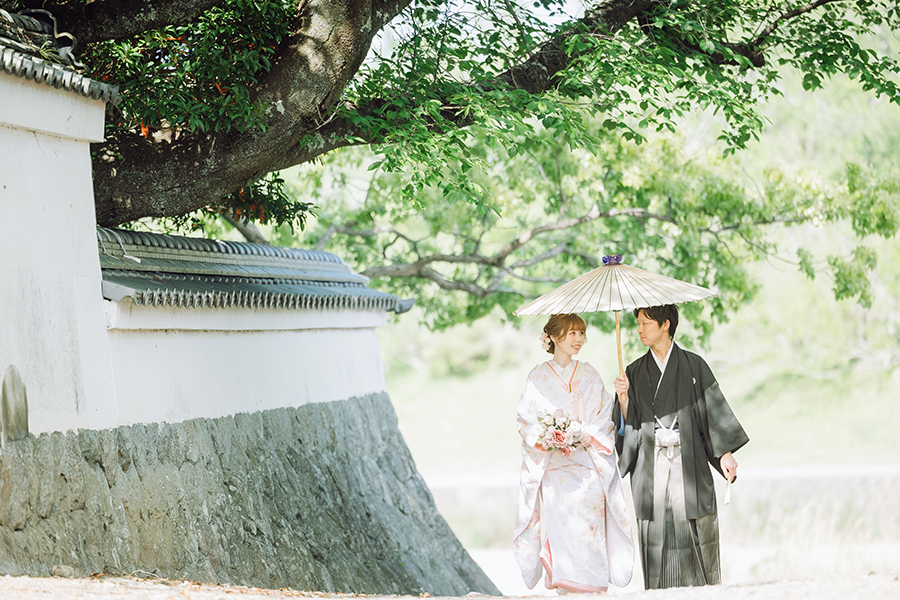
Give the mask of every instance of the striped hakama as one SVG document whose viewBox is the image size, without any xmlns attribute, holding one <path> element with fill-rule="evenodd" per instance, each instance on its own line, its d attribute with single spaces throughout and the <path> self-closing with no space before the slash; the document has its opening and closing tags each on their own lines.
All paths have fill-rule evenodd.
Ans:
<svg viewBox="0 0 900 600">
<path fill-rule="evenodd" d="M 638 519 L 639 544 L 643 568 L 645 589 L 654 589 L 685 586 L 713 585 L 721 583 L 717 515 L 713 513 L 696 519 L 687 519 L 685 506 L 681 448 L 677 430 L 658 428 L 656 432 L 655 464 L 653 487 L 653 520 Z"/>
</svg>

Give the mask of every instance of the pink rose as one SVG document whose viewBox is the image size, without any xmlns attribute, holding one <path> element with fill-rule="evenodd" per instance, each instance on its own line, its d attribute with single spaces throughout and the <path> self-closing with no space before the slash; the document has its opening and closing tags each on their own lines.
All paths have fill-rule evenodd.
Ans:
<svg viewBox="0 0 900 600">
<path fill-rule="evenodd" d="M 570 456 L 572 452 L 572 448 L 570 446 L 566 446 L 560 449 L 561 454 L 565 457 L 569 457 Z"/>
<path fill-rule="evenodd" d="M 553 445 L 558 446 L 564 446 L 568 444 L 568 436 L 563 431 L 555 430 L 552 433 L 551 441 Z"/>
</svg>

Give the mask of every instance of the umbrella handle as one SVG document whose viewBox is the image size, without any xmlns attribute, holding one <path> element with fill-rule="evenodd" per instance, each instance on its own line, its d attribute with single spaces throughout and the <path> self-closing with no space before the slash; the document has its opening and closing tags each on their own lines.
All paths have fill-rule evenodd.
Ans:
<svg viewBox="0 0 900 600">
<path fill-rule="evenodd" d="M 616 327 L 617 350 L 619 371 L 620 376 L 624 376 L 625 374 L 623 363 L 621 341 L 619 310 L 615 311 Z M 626 394 L 620 394 L 620 401 L 624 403 L 626 400 Z"/>
</svg>

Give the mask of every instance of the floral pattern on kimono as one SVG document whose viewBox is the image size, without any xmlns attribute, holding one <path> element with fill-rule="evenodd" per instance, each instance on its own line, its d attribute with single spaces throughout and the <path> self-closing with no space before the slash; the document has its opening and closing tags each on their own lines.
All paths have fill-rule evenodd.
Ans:
<svg viewBox="0 0 900 600">
<path fill-rule="evenodd" d="M 579 592 L 602 591 L 610 584 L 620 587 L 627 585 L 631 578 L 634 560 L 634 544 L 618 468 L 614 458 L 615 432 L 611 416 L 615 398 L 605 388 L 598 372 L 588 363 L 573 360 L 565 371 L 555 363 L 549 361 L 535 367 L 528 375 L 525 389 L 517 405 L 519 431 L 523 439 L 522 450 L 523 457 L 517 518 L 513 541 L 513 551 L 527 586 L 533 589 L 544 571 L 548 589 L 557 587 Z M 579 447 L 566 458 L 562 453 L 536 450 L 535 445 L 543 432 L 537 416 L 563 409 L 581 421 L 584 432 L 592 438 L 590 447 Z M 542 529 L 546 540 L 542 548 Z M 545 523 L 541 523 L 542 507 Z"/>
</svg>

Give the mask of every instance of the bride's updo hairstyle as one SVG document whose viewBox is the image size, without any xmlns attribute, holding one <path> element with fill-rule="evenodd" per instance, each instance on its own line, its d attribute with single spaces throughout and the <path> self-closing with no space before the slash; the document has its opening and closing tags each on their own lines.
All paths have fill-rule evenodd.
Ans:
<svg viewBox="0 0 900 600">
<path fill-rule="evenodd" d="M 571 330 L 586 332 L 586 322 L 577 314 L 571 314 L 560 314 L 552 315 L 544 327 L 543 332 L 547 336 L 544 346 L 548 353 L 555 354 L 555 343 L 548 336 L 553 336 L 559 339 L 564 338 Z M 548 346 L 546 342 L 550 342 Z"/>
</svg>

